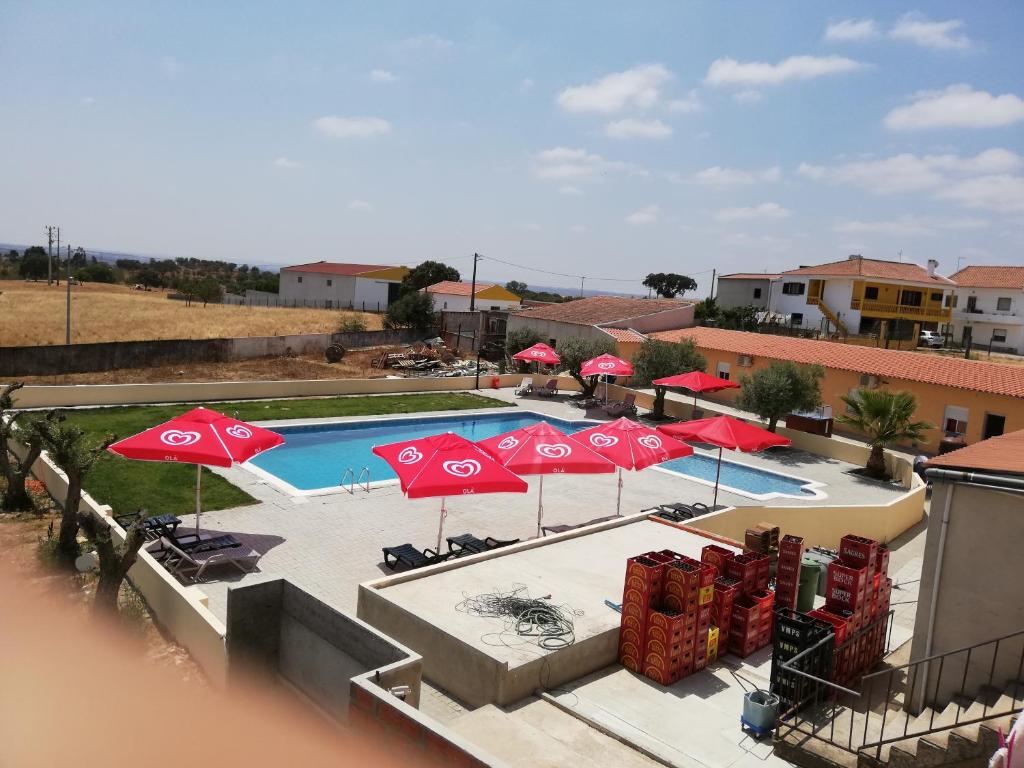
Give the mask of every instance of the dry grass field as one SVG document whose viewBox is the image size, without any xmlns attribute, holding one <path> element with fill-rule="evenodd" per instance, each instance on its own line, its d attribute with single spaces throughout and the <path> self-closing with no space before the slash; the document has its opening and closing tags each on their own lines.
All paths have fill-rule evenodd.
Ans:
<svg viewBox="0 0 1024 768">
<path fill-rule="evenodd" d="M 238 337 L 330 332 L 338 330 L 343 316 L 361 315 L 368 330 L 380 330 L 380 316 L 366 313 L 308 309 L 254 308 L 226 305 L 190 305 L 168 299 L 163 291 L 135 291 L 120 285 L 87 284 L 72 286 L 72 343 L 139 340 Z M 47 286 L 45 282 L 0 281 L 0 346 L 23 346 L 63 344 L 65 340 L 65 286 Z"/>
</svg>

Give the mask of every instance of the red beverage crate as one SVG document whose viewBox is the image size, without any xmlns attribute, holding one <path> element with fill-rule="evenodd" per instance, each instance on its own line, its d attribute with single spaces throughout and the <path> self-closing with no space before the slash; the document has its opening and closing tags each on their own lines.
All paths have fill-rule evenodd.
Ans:
<svg viewBox="0 0 1024 768">
<path fill-rule="evenodd" d="M 757 589 L 758 563 L 762 556 L 751 553 L 745 553 L 736 556 L 726 564 L 726 576 L 740 581 L 740 592 L 749 592 Z"/>
<path fill-rule="evenodd" d="M 829 564 L 826 586 L 826 603 L 852 610 L 860 608 L 865 601 L 869 574 L 867 567 L 855 568 L 844 565 L 838 561 L 834 561 Z"/>
<path fill-rule="evenodd" d="M 628 559 L 625 577 L 625 587 L 652 594 L 656 597 L 660 597 L 661 588 L 664 580 L 664 563 L 662 558 L 649 556 L 657 553 L 652 553 L 633 557 Z"/>
<path fill-rule="evenodd" d="M 735 599 L 730 620 L 730 632 L 737 630 L 744 634 L 748 632 L 757 633 L 760 623 L 760 605 L 746 595 L 740 595 Z"/>
<path fill-rule="evenodd" d="M 649 612 L 647 619 L 647 639 L 659 639 L 662 643 L 671 644 L 679 642 L 683 637 L 687 622 L 685 614 L 663 610 L 654 610 Z"/>
<path fill-rule="evenodd" d="M 647 643 L 644 652 L 644 663 L 646 665 L 654 661 L 666 667 L 682 658 L 686 649 L 683 643 L 679 643 L 667 645 L 656 639 L 650 639 Z"/>
<path fill-rule="evenodd" d="M 666 583 L 674 583 L 696 592 L 701 585 L 701 570 L 705 567 L 700 564 L 695 564 L 680 560 L 676 560 L 669 564 L 665 569 L 665 573 L 664 578 Z"/>
<path fill-rule="evenodd" d="M 630 627 L 620 626 L 620 635 L 619 639 L 620 647 L 625 642 L 629 642 L 638 648 L 647 640 L 641 637 L 640 633 Z"/>
<path fill-rule="evenodd" d="M 643 665 L 642 658 L 642 648 L 629 642 L 620 643 L 619 654 L 619 660 L 624 666 L 632 671 L 637 672 L 641 670 Z"/>
<path fill-rule="evenodd" d="M 775 591 L 768 589 L 763 589 L 752 592 L 747 596 L 758 606 L 760 615 L 762 619 L 770 618 L 775 601 Z"/>
<path fill-rule="evenodd" d="M 847 638 L 852 632 L 852 626 L 853 616 L 852 612 L 839 609 L 835 609 L 825 607 L 813 610 L 807 613 L 807 615 L 828 623 L 833 626 L 835 638 L 835 646 L 839 646 L 843 645 Z"/>
<path fill-rule="evenodd" d="M 769 556 L 764 555 L 757 561 L 756 568 L 756 589 L 763 590 L 768 588 L 770 577 L 770 566 L 771 560 Z"/>
<path fill-rule="evenodd" d="M 736 554 L 734 551 L 718 545 L 711 544 L 703 547 L 701 554 L 701 561 L 714 567 L 718 576 L 724 575 L 725 573 L 727 562 L 733 558 Z"/>
<path fill-rule="evenodd" d="M 729 652 L 742 657 L 748 656 L 759 648 L 759 639 L 757 635 L 749 636 L 731 631 L 729 637 L 728 648 Z"/>
<path fill-rule="evenodd" d="M 877 573 L 881 573 L 884 577 L 887 575 L 890 556 L 890 551 L 888 547 L 880 543 L 876 551 L 875 567 L 874 570 Z"/>
<path fill-rule="evenodd" d="M 874 540 L 852 534 L 849 534 L 841 538 L 839 550 L 840 560 L 846 565 L 855 568 L 868 568 L 868 573 L 873 573 L 875 569 L 875 561 L 877 556 L 878 542 Z"/>
<path fill-rule="evenodd" d="M 692 614 L 696 609 L 696 600 L 683 598 L 676 594 L 666 593 L 662 600 L 662 608 L 684 614 Z"/>
<path fill-rule="evenodd" d="M 779 560 L 786 556 L 796 558 L 798 561 L 802 556 L 804 549 L 803 538 L 791 534 L 787 534 L 780 539 L 779 546 Z"/>
</svg>

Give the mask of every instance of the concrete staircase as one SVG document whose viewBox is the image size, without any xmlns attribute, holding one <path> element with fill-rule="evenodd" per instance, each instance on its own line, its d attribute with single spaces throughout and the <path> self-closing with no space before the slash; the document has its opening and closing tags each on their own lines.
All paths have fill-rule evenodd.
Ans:
<svg viewBox="0 0 1024 768">
<path fill-rule="evenodd" d="M 832 309 L 826 304 L 822 298 L 816 298 L 812 297 L 808 299 L 808 303 L 817 306 L 821 312 L 837 329 L 840 334 L 844 336 L 849 336 L 849 331 L 846 325 Z"/>
<path fill-rule="evenodd" d="M 449 726 L 464 738 L 480 746 L 513 768 L 561 768 L 565 766 L 578 766 L 588 768 L 651 768 L 659 764 L 622 743 L 604 734 L 542 699 L 532 697 L 507 708 L 487 705 L 462 715 Z"/>
<path fill-rule="evenodd" d="M 1024 683 L 1012 680 L 1003 689 L 983 687 L 975 699 L 956 699 L 940 710 L 927 708 L 918 715 L 907 717 L 902 708 L 902 694 L 898 694 L 885 706 L 880 703 L 871 707 L 871 714 L 846 707 L 837 707 L 835 717 L 818 725 L 818 733 L 837 744 L 857 746 L 888 739 L 897 739 L 880 747 L 866 747 L 856 755 L 819 740 L 794 732 L 776 743 L 776 754 L 798 765 L 819 768 L 909 768 L 922 765 L 926 768 L 984 766 L 998 745 L 998 729 L 1007 733 L 1024 705 Z M 1016 709 L 1016 714 L 993 717 L 988 713 L 1004 713 Z M 885 727 L 882 731 L 881 714 L 887 708 Z M 980 722 L 959 726 L 955 723 L 973 720 Z M 913 735 L 939 729 L 926 735 Z"/>
</svg>

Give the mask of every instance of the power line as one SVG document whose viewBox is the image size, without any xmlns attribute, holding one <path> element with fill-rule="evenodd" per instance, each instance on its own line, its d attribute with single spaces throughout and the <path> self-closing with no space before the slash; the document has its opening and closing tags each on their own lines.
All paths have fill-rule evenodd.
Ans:
<svg viewBox="0 0 1024 768">
<path fill-rule="evenodd" d="M 491 256 L 481 256 L 484 258 L 504 265 L 555 276 L 570 278 L 581 280 L 642 284 L 644 278 L 626 278 L 598 277 L 587 275 L 565 273 L 533 267 L 504 260 Z M 711 273 L 715 269 L 707 269 L 699 272 L 691 273 L 691 276 Z"/>
</svg>

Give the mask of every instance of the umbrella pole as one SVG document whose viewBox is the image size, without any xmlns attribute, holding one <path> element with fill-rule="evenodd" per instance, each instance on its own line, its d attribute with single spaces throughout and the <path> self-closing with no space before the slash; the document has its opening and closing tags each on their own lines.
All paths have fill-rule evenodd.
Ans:
<svg viewBox="0 0 1024 768">
<path fill-rule="evenodd" d="M 622 469 L 621 466 L 618 470 L 617 493 L 617 516 L 621 516 L 621 492 L 623 484 L 622 477 Z"/>
<path fill-rule="evenodd" d="M 539 480 L 538 514 L 537 519 L 537 537 L 539 538 L 542 534 L 542 520 L 543 506 L 542 502 L 543 494 L 543 475 L 539 475 Z"/>
<path fill-rule="evenodd" d="M 202 465 L 196 464 L 196 479 L 195 502 L 196 531 L 198 534 L 199 530 L 201 508 L 201 473 Z"/>
<path fill-rule="evenodd" d="M 713 507 L 717 507 L 717 500 L 719 487 L 719 483 L 722 459 L 722 447 L 719 447 L 718 462 L 716 472 L 716 479 L 714 493 Z"/>
<path fill-rule="evenodd" d="M 435 551 L 440 555 L 443 532 L 444 521 L 447 515 L 447 512 L 445 504 L 445 497 L 442 497 L 442 502 L 441 507 L 438 533 L 437 546 Z"/>
</svg>

